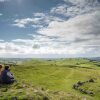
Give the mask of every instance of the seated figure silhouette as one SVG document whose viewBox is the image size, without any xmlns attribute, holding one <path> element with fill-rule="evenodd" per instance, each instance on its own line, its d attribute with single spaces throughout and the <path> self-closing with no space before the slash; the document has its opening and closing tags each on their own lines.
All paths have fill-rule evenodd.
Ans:
<svg viewBox="0 0 100 100">
<path fill-rule="evenodd" d="M 10 84 L 15 82 L 15 80 L 13 74 L 11 73 L 8 65 L 7 64 L 1 72 L 1 75 L 0 75 L 2 83 L 3 84 Z"/>
</svg>

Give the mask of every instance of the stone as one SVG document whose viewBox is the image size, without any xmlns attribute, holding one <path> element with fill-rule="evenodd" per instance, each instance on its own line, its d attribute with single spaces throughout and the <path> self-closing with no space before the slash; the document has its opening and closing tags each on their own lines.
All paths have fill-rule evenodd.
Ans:
<svg viewBox="0 0 100 100">
<path fill-rule="evenodd" d="M 90 79 L 89 82 L 95 82 L 94 79 Z"/>
<path fill-rule="evenodd" d="M 94 94 L 92 91 L 88 91 L 87 94 L 91 95 L 95 95 Z"/>
<path fill-rule="evenodd" d="M 79 89 L 81 93 L 87 94 L 87 92 L 83 89 L 79 88 L 81 89 Z"/>
<path fill-rule="evenodd" d="M 45 97 L 44 95 L 43 100 L 49 100 L 49 99 L 46 95 Z"/>
<path fill-rule="evenodd" d="M 83 86 L 84 82 L 78 81 L 77 84 L 81 86 L 82 84 Z"/>
<path fill-rule="evenodd" d="M 12 99 L 10 100 L 18 100 L 18 98 L 16 97 L 12 97 Z"/>
<path fill-rule="evenodd" d="M 78 84 L 74 84 L 73 87 L 74 89 L 78 89 L 79 85 Z"/>
</svg>

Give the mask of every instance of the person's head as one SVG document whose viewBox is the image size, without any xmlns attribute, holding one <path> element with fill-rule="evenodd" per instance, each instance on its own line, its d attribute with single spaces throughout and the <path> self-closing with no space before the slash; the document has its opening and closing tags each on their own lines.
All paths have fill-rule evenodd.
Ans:
<svg viewBox="0 0 100 100">
<path fill-rule="evenodd" d="M 9 70 L 9 65 L 5 65 L 5 70 Z"/>
</svg>

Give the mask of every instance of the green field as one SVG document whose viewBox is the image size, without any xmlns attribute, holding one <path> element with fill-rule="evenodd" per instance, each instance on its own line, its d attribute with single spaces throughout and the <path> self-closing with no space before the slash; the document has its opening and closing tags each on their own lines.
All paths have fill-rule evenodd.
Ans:
<svg viewBox="0 0 100 100">
<path fill-rule="evenodd" d="M 91 61 L 87 59 L 80 59 L 82 58 L 76 59 L 72 58 L 74 59 L 69 58 L 71 59 L 67 59 L 49 60 L 43 60 L 35 59 L 24 61 L 20 64 L 14 67 L 15 66 L 11 66 L 11 70 L 17 80 L 17 83 L 15 83 L 12 85 L 0 85 L 0 100 L 41 100 L 100 100 L 100 62 L 95 61 Z M 93 83 L 87 83 L 80 87 L 88 91 L 91 91 L 95 94 L 91 96 L 92 95 L 82 93 L 79 91 L 72 88 L 74 84 L 78 82 L 79 81 L 86 81 L 90 79 L 94 79 L 96 81 Z M 13 98 L 18 98 L 16 99 Z"/>
</svg>

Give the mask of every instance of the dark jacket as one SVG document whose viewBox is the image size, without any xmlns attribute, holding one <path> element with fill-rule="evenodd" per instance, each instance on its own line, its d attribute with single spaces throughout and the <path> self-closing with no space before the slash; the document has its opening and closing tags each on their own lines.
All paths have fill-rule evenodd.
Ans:
<svg viewBox="0 0 100 100">
<path fill-rule="evenodd" d="M 14 78 L 13 76 L 9 70 L 3 70 L 1 74 L 1 77 L 2 83 L 9 84 L 13 82 Z M 9 76 L 8 74 L 9 72 L 12 76 Z"/>
</svg>

